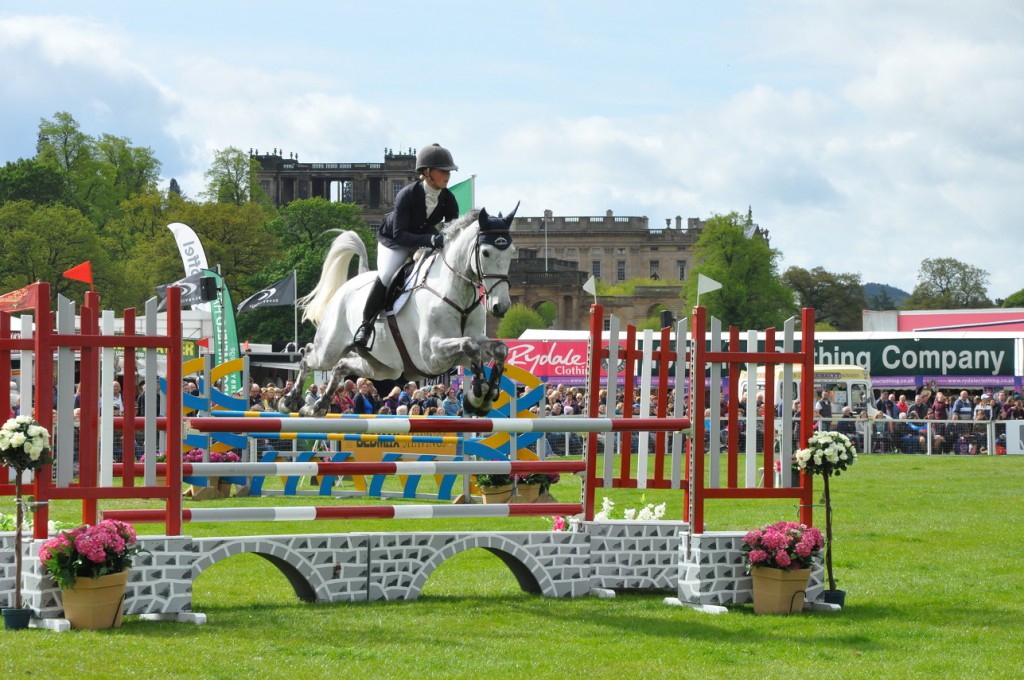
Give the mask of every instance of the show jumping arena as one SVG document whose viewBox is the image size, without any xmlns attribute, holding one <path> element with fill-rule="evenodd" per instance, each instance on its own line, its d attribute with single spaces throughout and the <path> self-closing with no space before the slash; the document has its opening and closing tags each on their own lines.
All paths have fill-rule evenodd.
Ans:
<svg viewBox="0 0 1024 680">
<path fill-rule="evenodd" d="M 22 404 L 33 394 L 56 395 L 57 409 L 39 409 L 36 418 L 53 434 L 55 461 L 30 482 L 37 505 L 35 534 L 23 543 L 23 598 L 34 614 L 31 626 L 67 630 L 59 591 L 36 557 L 45 538 L 50 500 L 80 500 L 83 523 L 96 523 L 103 499 L 157 499 L 165 508 L 102 512 L 104 517 L 165 524 L 167 536 L 139 536 L 145 552 L 135 557 L 126 594 L 125 613 L 150 619 L 206 622 L 192 607 L 193 582 L 208 567 L 231 556 L 250 552 L 266 558 L 284 574 L 301 600 L 331 602 L 416 599 L 434 569 L 465 549 L 483 548 L 501 558 L 524 591 L 549 597 L 612 596 L 619 588 L 665 591 L 666 602 L 720 614 L 726 605 L 750 602 L 753 594 L 740 549 L 743 533 L 702 531 L 707 498 L 794 499 L 800 506 L 800 521 L 811 525 L 813 496 L 810 476 L 791 488 L 788 466 L 782 466 L 781 485 L 760 471 L 774 469 L 774 452 L 769 449 L 759 463 L 750 420 L 745 443 L 738 440 L 736 399 L 723 419 L 714 412 L 709 422 L 669 416 L 666 399 L 650 405 L 651 384 L 668 386 L 670 368 L 710 391 L 677 389 L 673 413 L 704 413 L 707 403 L 718 404 L 723 364 L 729 368 L 730 393 L 737 394 L 739 370 L 755 371 L 757 365 L 782 366 L 786 381 L 792 382 L 792 365 L 800 364 L 807 375 L 813 368 L 813 309 L 802 312 L 803 352 L 794 352 L 794 321 L 787 322 L 776 349 L 775 329 L 768 329 L 764 352 L 739 352 L 739 330 L 724 333 L 715 318 L 708 332 L 704 308 L 695 308 L 691 341 L 673 346 L 670 328 L 638 335 L 635 328 L 621 329 L 613 316 L 605 333 L 602 307 L 592 308 L 587 398 L 589 417 L 526 418 L 512 406 L 487 418 L 357 418 L 215 417 L 180 392 L 183 374 L 178 288 L 168 288 L 166 335 L 157 333 L 155 299 L 146 304 L 146 328 L 135 329 L 135 310 L 124 310 L 125 334 L 113 333 L 113 311 L 100 312 L 98 295 L 89 292 L 76 320 L 73 305 L 63 300 L 51 318 L 48 283 L 38 283 L 34 317 L 22 316 L 23 337 L 12 337 L 9 312 L 0 312 L 0 381 L 12 379 L 12 352 L 20 352 Z M 491 505 L 406 502 L 392 504 L 214 508 L 182 506 L 182 477 L 198 481 L 213 472 L 230 477 L 365 475 L 448 476 L 464 479 L 478 472 L 562 472 L 582 475 L 582 495 L 578 502 Z M 443 460 L 346 461 L 307 458 L 285 462 L 185 463 L 175 454 L 158 467 L 155 459 L 161 437 L 173 454 L 193 447 L 197 436 L 215 448 L 219 437 L 277 436 L 283 439 L 335 439 L 351 435 L 428 436 L 441 433 L 459 437 L 480 433 L 509 438 L 504 461 L 467 454 Z M 573 531 L 352 532 L 348 533 L 194 538 L 182 532 L 184 522 L 201 522 L 382 518 L 505 517 L 573 515 L 579 518 Z M 598 488 L 677 489 L 680 521 L 593 521 Z M 517 453 L 546 432 L 584 432 L 588 454 L 580 461 L 520 460 Z M 134 416 L 137 352 L 147 375 L 156 375 L 158 350 L 166 352 L 164 413 L 156 416 L 157 381 L 146 381 L 146 416 Z M 114 380 L 115 348 L 123 351 L 125 418 L 114 418 L 95 407 Z M 14 592 L 14 534 L 0 534 L 0 605 L 11 606 Z M 597 418 L 599 393 L 606 381 L 608 413 L 619 398 L 632 402 L 634 379 L 639 378 L 641 411 L 651 417 Z M 146 460 L 114 464 L 111 441 L 116 430 L 129 442 L 142 432 Z M 76 351 L 79 359 L 82 404 L 78 468 L 74 464 L 72 412 Z M 804 608 L 835 609 L 821 601 L 823 568 L 819 560 L 813 569 Z M 776 420 L 769 411 L 764 424 L 765 442 L 794 425 L 788 413 Z M 603 372 L 602 366 L 625 366 L 623 393 Z M 14 496 L 9 471 L 0 467 L 0 497 Z M 803 408 L 799 429 L 804 440 L 812 431 L 811 408 Z M 704 435 L 732 424 L 724 451 L 718 438 Z M 207 387 L 225 370 L 242 370 L 234 366 L 206 371 Z M 812 383 L 801 384 L 801 402 L 812 403 Z M 687 338 L 687 319 L 674 328 L 676 338 Z M 774 385 L 766 385 L 765 402 L 774 403 Z M 235 402 L 206 407 L 241 410 Z M 793 452 L 783 436 L 782 460 Z M 639 431 L 635 453 L 629 435 Z M 597 451 L 605 453 L 599 470 Z"/>
</svg>

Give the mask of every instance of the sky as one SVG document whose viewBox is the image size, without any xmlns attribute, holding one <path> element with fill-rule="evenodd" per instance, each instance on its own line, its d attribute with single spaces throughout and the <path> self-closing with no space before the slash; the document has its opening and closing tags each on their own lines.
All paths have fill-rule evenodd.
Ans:
<svg viewBox="0 0 1024 680">
<path fill-rule="evenodd" d="M 451 183 L 476 176 L 476 206 L 506 212 L 521 201 L 518 216 L 646 215 L 655 228 L 671 219 L 751 212 L 781 254 L 780 269 L 815 266 L 912 291 L 923 258 L 952 257 L 985 270 L 991 298 L 1003 298 L 1023 288 L 1024 229 L 1017 215 L 1024 178 L 1024 4 L 1013 0 L 920 0 L 611 2 L 600 0 L 487 2 L 306 0 L 295 5 L 261 0 L 163 3 L 0 0 L 0 163 L 34 156 L 39 121 L 68 111 L 87 134 L 129 137 L 134 145 L 151 148 L 162 164 L 163 184 L 175 177 L 187 195 L 199 196 L 214 152 L 230 147 L 297 154 L 302 162 L 381 162 L 385 153 L 439 143 L 451 149 L 459 168 Z"/>
</svg>

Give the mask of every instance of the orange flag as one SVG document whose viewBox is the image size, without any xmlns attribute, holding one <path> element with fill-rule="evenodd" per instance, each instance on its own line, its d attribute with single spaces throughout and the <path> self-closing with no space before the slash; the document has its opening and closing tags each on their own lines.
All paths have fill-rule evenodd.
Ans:
<svg viewBox="0 0 1024 680">
<path fill-rule="evenodd" d="M 70 279 L 87 283 L 90 285 L 90 291 L 94 290 L 93 285 L 93 280 L 91 268 L 91 261 L 86 261 L 69 269 L 64 272 L 63 276 Z"/>
</svg>

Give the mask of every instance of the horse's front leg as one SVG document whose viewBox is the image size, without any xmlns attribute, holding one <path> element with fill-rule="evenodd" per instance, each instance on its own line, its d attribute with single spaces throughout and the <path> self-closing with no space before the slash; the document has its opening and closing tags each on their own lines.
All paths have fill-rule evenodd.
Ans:
<svg viewBox="0 0 1024 680">
<path fill-rule="evenodd" d="M 277 410 L 282 413 L 292 413 L 298 411 L 304 402 L 301 397 L 302 393 L 302 386 L 310 370 L 306 357 L 313 347 L 311 343 L 300 350 L 302 357 L 299 364 L 299 372 L 294 382 L 292 389 L 279 399 L 277 405 Z"/>
<path fill-rule="evenodd" d="M 445 365 L 468 365 L 472 373 L 472 381 L 469 389 L 465 389 L 463 395 L 464 410 L 471 415 L 487 415 L 493 402 L 500 395 L 500 381 L 508 351 L 507 346 L 502 342 L 485 338 L 479 339 L 466 337 L 452 339 L 434 339 L 431 344 L 435 359 L 445 359 Z M 488 379 L 483 367 L 486 362 L 494 359 L 491 369 L 491 374 Z"/>
</svg>

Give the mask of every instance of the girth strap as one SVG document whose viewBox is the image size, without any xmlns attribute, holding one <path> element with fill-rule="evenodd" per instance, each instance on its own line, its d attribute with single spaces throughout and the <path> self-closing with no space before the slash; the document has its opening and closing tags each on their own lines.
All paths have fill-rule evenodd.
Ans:
<svg viewBox="0 0 1024 680">
<path fill-rule="evenodd" d="M 414 364 L 402 337 L 395 315 L 391 314 L 385 314 L 386 318 L 396 346 L 403 362 L 403 373 L 407 379 L 416 379 L 430 377 L 427 373 L 421 370 Z"/>
</svg>

